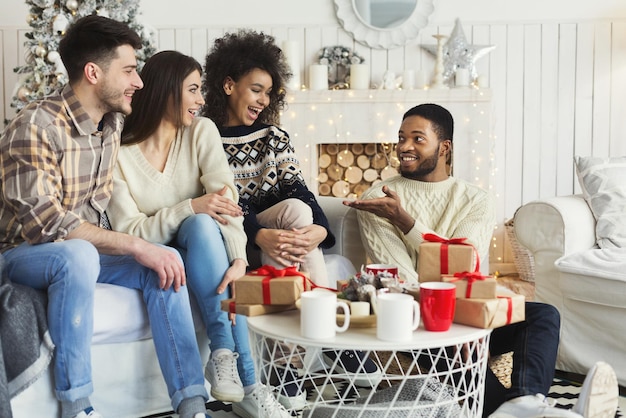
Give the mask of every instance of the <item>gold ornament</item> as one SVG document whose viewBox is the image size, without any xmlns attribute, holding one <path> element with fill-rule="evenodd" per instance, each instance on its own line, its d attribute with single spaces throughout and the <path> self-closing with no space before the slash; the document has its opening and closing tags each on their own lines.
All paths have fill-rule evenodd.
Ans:
<svg viewBox="0 0 626 418">
<path fill-rule="evenodd" d="M 40 57 L 42 58 L 46 56 L 47 54 L 47 49 L 42 45 L 38 45 L 35 49 L 35 54 Z"/>
<path fill-rule="evenodd" d="M 19 88 L 16 95 L 19 100 L 23 102 L 27 102 L 28 101 L 28 97 L 31 93 L 31 91 L 25 86 L 23 86 Z"/>
</svg>

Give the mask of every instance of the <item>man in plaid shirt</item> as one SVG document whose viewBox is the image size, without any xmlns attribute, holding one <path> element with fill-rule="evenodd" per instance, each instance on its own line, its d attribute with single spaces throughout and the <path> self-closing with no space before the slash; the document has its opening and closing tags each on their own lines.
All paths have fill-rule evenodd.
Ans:
<svg viewBox="0 0 626 418">
<path fill-rule="evenodd" d="M 205 417 L 207 395 L 186 289 L 184 268 L 179 255 L 172 249 L 152 244 L 141 239 L 102 228 L 112 188 L 112 172 L 116 162 L 124 116 L 130 114 L 133 93 L 144 86 L 137 70 L 135 51 L 142 46 L 139 36 L 124 24 L 107 18 L 94 15 L 78 19 L 60 42 L 59 51 L 69 76 L 69 84 L 60 91 L 21 110 L 0 139 L 0 249 L 6 261 L 6 272 L 11 281 L 47 291 L 49 330 L 55 346 L 54 370 L 56 395 L 61 403 L 62 417 L 102 417 L 92 407 L 89 397 L 93 390 L 91 375 L 90 346 L 92 336 L 94 291 L 96 283 L 107 283 L 142 290 L 146 302 L 157 353 L 174 410 L 182 417 Z"/>
</svg>

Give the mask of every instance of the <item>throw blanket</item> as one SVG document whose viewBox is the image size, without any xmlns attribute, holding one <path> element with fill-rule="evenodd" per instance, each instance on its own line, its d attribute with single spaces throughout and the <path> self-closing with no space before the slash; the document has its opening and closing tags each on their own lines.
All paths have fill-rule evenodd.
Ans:
<svg viewBox="0 0 626 418">
<path fill-rule="evenodd" d="M 49 334 L 47 324 L 46 303 L 47 299 L 46 294 L 31 288 L 11 283 L 2 273 L 4 264 L 4 260 L 0 254 L 0 417 L 7 418 L 12 417 L 10 399 L 25 389 L 39 378 L 46 370 L 52 357 L 54 346 Z"/>
</svg>

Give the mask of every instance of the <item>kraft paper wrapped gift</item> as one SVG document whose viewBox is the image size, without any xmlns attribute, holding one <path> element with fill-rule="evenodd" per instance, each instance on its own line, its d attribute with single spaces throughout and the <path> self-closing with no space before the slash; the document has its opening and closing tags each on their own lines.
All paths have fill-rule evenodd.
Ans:
<svg viewBox="0 0 626 418">
<path fill-rule="evenodd" d="M 457 299 L 455 309 L 454 322 L 460 324 L 472 326 L 480 328 L 498 328 L 510 324 L 523 321 L 525 318 L 525 296 L 516 294 L 499 294 L 497 298 L 493 299 Z"/>
<path fill-rule="evenodd" d="M 299 299 L 302 292 L 306 290 L 310 290 L 310 281 L 306 273 L 299 272 L 293 267 L 289 267 L 281 270 L 270 266 L 263 266 L 234 281 L 235 297 L 237 304 L 292 305 Z"/>
<path fill-rule="evenodd" d="M 456 286 L 456 299 L 463 299 L 468 298 L 477 299 L 492 299 L 497 297 L 497 284 L 496 279 L 491 276 L 484 276 L 479 273 L 462 272 L 451 275 L 442 275 L 441 277 L 442 281 L 454 283 Z"/>
<path fill-rule="evenodd" d="M 435 242 L 423 242 L 419 247 L 418 278 L 419 282 L 441 281 L 441 275 L 453 274 L 457 272 L 474 271 L 474 256 L 475 250 L 471 245 L 455 244 L 450 244 Z M 447 260 L 447 264 L 442 264 L 442 259 Z"/>
<path fill-rule="evenodd" d="M 252 304 L 244 304 L 236 303 L 234 298 L 221 300 L 221 310 L 231 313 L 234 313 L 247 316 L 257 316 L 297 309 L 295 304 L 287 305 L 274 305 Z"/>
</svg>

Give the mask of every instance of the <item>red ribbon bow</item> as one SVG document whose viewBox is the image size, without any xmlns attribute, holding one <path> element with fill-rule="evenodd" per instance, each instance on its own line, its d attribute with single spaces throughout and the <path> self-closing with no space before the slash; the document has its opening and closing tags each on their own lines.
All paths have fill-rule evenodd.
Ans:
<svg viewBox="0 0 626 418">
<path fill-rule="evenodd" d="M 303 273 L 299 272 L 295 266 L 290 266 L 283 269 L 278 269 L 269 265 L 264 265 L 256 270 L 249 272 L 248 275 L 263 276 L 262 282 L 263 304 L 271 304 L 270 285 L 270 281 L 277 278 L 293 276 L 298 276 L 302 277 L 303 289 L 306 289 L 306 285 L 308 278 Z"/>
<path fill-rule="evenodd" d="M 450 282 L 467 279 L 466 295 L 465 298 L 470 298 L 472 291 L 472 286 L 475 281 L 480 280 L 485 280 L 489 276 L 484 276 L 478 272 L 469 272 L 467 271 L 463 272 L 458 272 L 454 274 L 454 279 Z"/>
<path fill-rule="evenodd" d="M 470 246 L 473 248 L 476 258 L 476 265 L 474 271 L 479 273 L 480 269 L 480 261 L 478 253 L 475 247 L 471 244 L 465 242 L 467 238 L 463 237 L 447 239 L 444 238 L 432 233 L 423 233 L 422 236 L 423 240 L 430 242 L 441 243 L 440 260 L 440 274 L 448 274 L 448 244 L 459 245 L 463 245 Z"/>
</svg>

